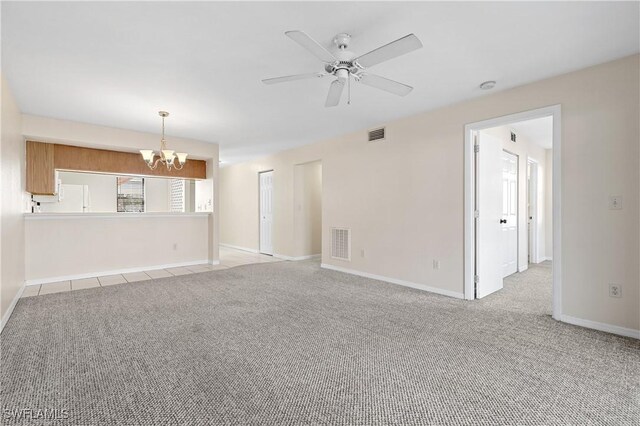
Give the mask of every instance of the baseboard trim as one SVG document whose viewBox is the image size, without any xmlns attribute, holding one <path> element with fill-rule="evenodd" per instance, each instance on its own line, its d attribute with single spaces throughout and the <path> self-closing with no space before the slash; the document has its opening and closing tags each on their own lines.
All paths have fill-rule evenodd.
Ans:
<svg viewBox="0 0 640 426">
<path fill-rule="evenodd" d="M 323 263 L 321 264 L 321 268 L 332 270 L 345 273 L 364 277 L 412 288 L 429 292 L 459 299 L 463 299 L 465 295 L 461 292 L 455 292 L 426 285 L 384 276 L 369 273 L 356 270 Z"/>
<path fill-rule="evenodd" d="M 156 270 L 179 267 L 191 266 L 207 264 L 212 265 L 219 265 L 219 260 L 207 260 L 200 260 L 167 264 L 139 267 L 102 271 L 88 273 L 68 275 L 26 280 L 26 285 L 35 285 L 44 284 L 62 281 L 74 280 L 120 274 L 140 272 L 152 270 Z"/>
<path fill-rule="evenodd" d="M 228 248 L 233 249 L 259 254 L 259 250 L 238 246 L 233 245 L 229 244 L 219 243 L 219 246 Z"/>
<path fill-rule="evenodd" d="M 9 306 L 8 310 L 7 311 L 2 317 L 0 321 L 0 332 L 1 334 L 4 329 L 4 328 L 8 321 L 18 301 L 21 297 L 25 288 L 25 284 L 22 284 L 14 298 Z"/>
<path fill-rule="evenodd" d="M 294 257 L 290 256 L 277 254 L 273 254 L 273 257 L 289 261 L 296 261 L 313 259 L 317 259 L 321 257 L 321 255 L 319 254 L 312 255 L 298 256 Z"/>
<path fill-rule="evenodd" d="M 610 333 L 626 337 L 632 337 L 630 338 L 640 339 L 640 330 L 639 330 L 608 324 L 574 317 L 566 315 L 561 315 L 561 321 L 574 325 L 596 330 Z"/>
<path fill-rule="evenodd" d="M 321 254 L 316 254 L 312 255 L 308 255 L 295 257 L 293 259 L 294 261 L 305 260 L 315 259 L 319 259 L 321 258 Z"/>
<path fill-rule="evenodd" d="M 518 268 L 518 272 L 520 273 L 525 271 L 528 270 L 528 265 L 526 265 L 520 268 Z"/>
</svg>

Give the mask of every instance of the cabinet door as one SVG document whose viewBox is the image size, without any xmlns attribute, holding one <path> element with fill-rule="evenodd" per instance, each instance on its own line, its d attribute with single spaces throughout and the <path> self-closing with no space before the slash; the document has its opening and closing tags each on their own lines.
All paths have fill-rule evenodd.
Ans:
<svg viewBox="0 0 640 426">
<path fill-rule="evenodd" d="M 50 144 L 31 141 L 26 141 L 26 191 L 34 195 L 54 195 L 56 182 L 55 181 L 54 156 L 54 145 Z"/>
</svg>

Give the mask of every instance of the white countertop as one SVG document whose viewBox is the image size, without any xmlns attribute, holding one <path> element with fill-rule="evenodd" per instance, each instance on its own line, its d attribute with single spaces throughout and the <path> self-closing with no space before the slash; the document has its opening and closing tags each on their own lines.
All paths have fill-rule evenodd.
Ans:
<svg viewBox="0 0 640 426">
<path fill-rule="evenodd" d="M 207 217 L 213 213 L 209 212 L 177 213 L 168 212 L 146 213 L 129 213 L 90 212 L 86 213 L 24 213 L 25 220 L 40 220 L 63 219 L 101 219 L 105 218 L 114 219 L 138 219 L 143 218 L 192 217 Z"/>
</svg>

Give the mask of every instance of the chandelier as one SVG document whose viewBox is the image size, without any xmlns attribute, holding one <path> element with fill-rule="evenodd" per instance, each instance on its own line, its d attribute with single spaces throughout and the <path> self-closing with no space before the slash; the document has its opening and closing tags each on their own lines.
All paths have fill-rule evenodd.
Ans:
<svg viewBox="0 0 640 426">
<path fill-rule="evenodd" d="M 165 118 L 170 114 L 165 111 L 159 111 L 159 114 L 162 118 L 162 138 L 160 144 L 160 149 L 157 153 L 152 150 L 139 150 L 148 167 L 152 170 L 156 169 L 159 164 L 164 164 L 170 172 L 173 167 L 177 170 L 181 170 L 186 162 L 187 153 L 176 153 L 172 150 L 167 149 L 165 137 Z"/>
</svg>

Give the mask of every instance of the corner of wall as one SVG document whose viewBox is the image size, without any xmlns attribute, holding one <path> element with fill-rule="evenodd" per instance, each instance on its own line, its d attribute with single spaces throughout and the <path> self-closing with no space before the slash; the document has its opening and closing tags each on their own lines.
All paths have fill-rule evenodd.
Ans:
<svg viewBox="0 0 640 426">
<path fill-rule="evenodd" d="M 4 76 L 0 76 L 1 83 L 1 100 L 0 183 L 0 227 L 2 231 L 2 239 L 0 243 L 0 307 L 1 329 L 6 324 L 21 294 L 25 279 L 24 225 L 25 187 L 25 143 L 22 134 L 22 116 Z"/>
</svg>

